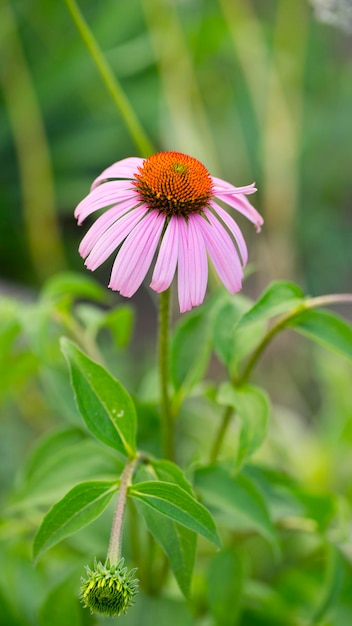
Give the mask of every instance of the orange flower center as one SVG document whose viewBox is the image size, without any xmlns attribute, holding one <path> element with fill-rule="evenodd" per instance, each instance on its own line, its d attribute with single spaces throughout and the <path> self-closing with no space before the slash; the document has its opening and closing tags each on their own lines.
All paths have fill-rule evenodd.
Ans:
<svg viewBox="0 0 352 626">
<path fill-rule="evenodd" d="M 138 168 L 139 173 L 135 175 L 136 181 L 133 183 L 138 191 L 142 200 L 151 209 L 157 209 L 168 216 L 177 215 L 187 216 L 192 213 L 201 212 L 208 204 L 211 198 L 213 185 L 211 177 L 206 168 L 196 159 L 179 152 L 162 152 L 153 155 L 146 159 L 142 166 Z"/>
</svg>

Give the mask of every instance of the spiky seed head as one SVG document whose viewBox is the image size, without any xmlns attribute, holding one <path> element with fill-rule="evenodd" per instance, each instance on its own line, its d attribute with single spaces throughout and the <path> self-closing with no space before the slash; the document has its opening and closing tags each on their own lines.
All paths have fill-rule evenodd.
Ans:
<svg viewBox="0 0 352 626">
<path fill-rule="evenodd" d="M 128 608 L 134 604 L 134 598 L 138 591 L 138 579 L 134 578 L 136 568 L 128 571 L 124 564 L 124 560 L 122 557 L 117 564 L 110 566 L 109 560 L 105 564 L 95 561 L 93 570 L 86 566 L 87 578 L 82 578 L 82 584 L 80 592 L 80 598 L 85 608 L 89 608 L 92 613 L 99 613 L 111 616 L 118 616 L 126 612 Z"/>
</svg>

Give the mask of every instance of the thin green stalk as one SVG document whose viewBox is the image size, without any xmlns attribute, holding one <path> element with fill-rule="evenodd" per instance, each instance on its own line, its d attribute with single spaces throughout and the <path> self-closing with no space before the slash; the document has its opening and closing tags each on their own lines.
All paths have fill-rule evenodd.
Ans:
<svg viewBox="0 0 352 626">
<path fill-rule="evenodd" d="M 121 557 L 122 537 L 125 510 L 127 498 L 127 491 L 129 486 L 136 466 L 140 459 L 138 457 L 133 459 L 126 465 L 122 474 L 117 504 L 113 521 L 107 558 L 110 560 L 110 566 L 117 565 Z"/>
<path fill-rule="evenodd" d="M 265 349 L 275 336 L 292 320 L 304 311 L 310 309 L 338 303 L 352 302 L 352 294 L 332 294 L 308 299 L 304 302 L 299 304 L 296 308 L 279 318 L 275 324 L 270 328 L 258 346 L 249 359 L 240 377 L 232 382 L 237 388 L 246 383 L 251 373 Z M 210 461 L 213 462 L 217 459 L 233 413 L 233 408 L 229 406 L 225 409 L 221 423 L 213 444 L 210 455 Z"/>
<path fill-rule="evenodd" d="M 227 429 L 233 414 L 233 408 L 228 405 L 225 410 L 218 430 L 210 453 L 209 459 L 212 463 L 216 461 L 219 455 Z"/>
<path fill-rule="evenodd" d="M 304 311 L 312 308 L 316 308 L 341 302 L 352 302 L 352 294 L 330 294 L 332 295 L 321 296 L 308 299 L 299 305 L 293 310 L 279 318 L 275 324 L 271 327 L 249 359 L 240 377 L 236 382 L 236 386 L 240 386 L 246 382 L 266 347 L 277 334 L 281 330 L 293 319 Z"/>
<path fill-rule="evenodd" d="M 43 281 L 56 272 L 66 267 L 65 253 L 62 244 L 55 204 L 55 194 L 50 149 L 32 75 L 24 53 L 17 22 L 14 3 L 9 0 L 4 0 L 1 4 L 0 35 L 0 54 L 2 61 L 0 65 L 0 85 L 3 98 L 12 132 L 17 158 L 19 181 L 21 192 L 23 217 L 29 254 L 39 281 Z"/>
<path fill-rule="evenodd" d="M 162 433 L 163 453 L 165 458 L 172 460 L 174 459 L 174 422 L 171 409 L 168 386 L 169 378 L 169 343 L 170 321 L 170 288 L 160 294 L 159 307 L 159 368 L 161 395 L 161 425 Z"/>
<path fill-rule="evenodd" d="M 65 0 L 66 4 L 74 22 L 95 64 L 106 87 L 118 109 L 135 144 L 142 157 L 147 157 L 155 151 L 150 141 L 140 123 L 132 107 L 119 82 L 112 70 L 88 25 L 83 16 L 75 0 Z"/>
</svg>

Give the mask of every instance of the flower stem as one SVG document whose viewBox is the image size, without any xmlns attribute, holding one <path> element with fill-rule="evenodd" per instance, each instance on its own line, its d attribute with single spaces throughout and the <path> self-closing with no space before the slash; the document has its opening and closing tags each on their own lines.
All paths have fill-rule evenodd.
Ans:
<svg viewBox="0 0 352 626">
<path fill-rule="evenodd" d="M 229 406 L 226 407 L 215 439 L 210 453 L 209 459 L 212 463 L 216 461 L 220 452 L 223 441 L 229 424 L 233 413 L 233 408 Z"/>
<path fill-rule="evenodd" d="M 165 458 L 172 460 L 174 459 L 174 423 L 171 411 L 170 401 L 168 388 L 169 374 L 169 349 L 170 293 L 170 288 L 160 293 L 159 308 L 159 368 L 161 395 L 161 425 L 162 433 L 163 453 Z"/>
<path fill-rule="evenodd" d="M 352 302 L 352 294 L 329 294 L 331 295 L 320 296 L 308 299 L 301 303 L 291 311 L 279 318 L 269 330 L 260 343 L 248 361 L 241 375 L 237 381 L 237 386 L 239 386 L 247 381 L 251 373 L 263 352 L 267 346 L 276 335 L 281 330 L 292 320 L 303 312 L 310 309 L 338 303 Z"/>
<path fill-rule="evenodd" d="M 136 466 L 140 459 L 138 456 L 129 462 L 125 467 L 121 476 L 121 480 L 117 504 L 113 521 L 107 558 L 110 562 L 110 566 L 117 565 L 121 557 L 122 535 L 125 509 L 127 498 L 127 491 L 133 475 Z"/>
<path fill-rule="evenodd" d="M 131 105 L 120 84 L 112 70 L 88 25 L 83 16 L 75 0 L 65 0 L 67 6 L 73 20 L 94 62 L 105 85 L 119 111 L 132 138 L 141 155 L 146 158 L 155 151 L 151 143 L 134 112 Z"/>
<path fill-rule="evenodd" d="M 292 310 L 279 318 L 268 331 L 252 354 L 245 366 L 242 373 L 239 377 L 232 381 L 235 387 L 239 387 L 246 383 L 253 370 L 266 347 L 277 334 L 288 325 L 288 323 L 304 311 L 311 309 L 330 305 L 338 303 L 352 303 L 352 294 L 331 294 L 307 299 Z M 233 413 L 233 408 L 228 405 L 225 410 L 209 456 L 210 462 L 216 462 Z"/>
</svg>

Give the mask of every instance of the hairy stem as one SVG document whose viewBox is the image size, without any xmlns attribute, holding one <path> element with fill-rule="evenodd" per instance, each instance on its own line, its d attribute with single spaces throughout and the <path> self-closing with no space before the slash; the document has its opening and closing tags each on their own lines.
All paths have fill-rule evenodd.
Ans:
<svg viewBox="0 0 352 626">
<path fill-rule="evenodd" d="M 171 409 L 168 386 L 169 378 L 169 343 L 170 321 L 170 288 L 160 294 L 159 309 L 159 368 L 161 395 L 161 425 L 162 433 L 163 453 L 165 458 L 172 460 L 174 459 L 174 422 Z"/>
<path fill-rule="evenodd" d="M 66 4 L 74 22 L 97 68 L 100 75 L 118 110 L 141 156 L 147 157 L 155 151 L 150 141 L 140 123 L 132 107 L 119 82 L 112 70 L 88 25 L 83 16 L 75 0 L 65 0 Z"/>
<path fill-rule="evenodd" d="M 117 504 L 113 521 L 107 558 L 112 566 L 117 564 L 121 557 L 122 535 L 127 496 L 127 491 L 131 481 L 136 465 L 140 459 L 138 457 L 131 460 L 125 467 L 122 474 Z"/>
</svg>

